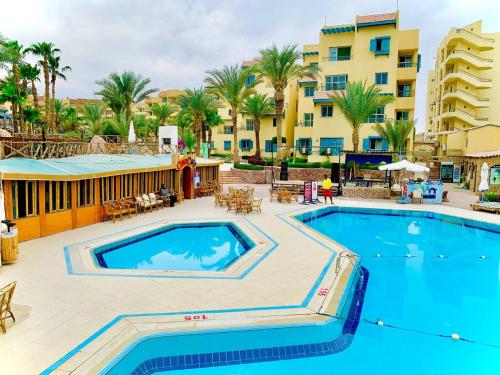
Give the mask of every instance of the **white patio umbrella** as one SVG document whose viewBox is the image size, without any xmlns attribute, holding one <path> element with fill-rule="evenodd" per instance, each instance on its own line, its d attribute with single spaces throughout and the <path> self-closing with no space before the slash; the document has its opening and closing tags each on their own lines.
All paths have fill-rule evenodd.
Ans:
<svg viewBox="0 0 500 375">
<path fill-rule="evenodd" d="M 412 163 L 406 160 L 402 160 L 397 162 L 380 166 L 378 168 L 379 170 L 388 171 L 398 171 L 421 172 L 429 172 L 430 170 L 429 168 L 418 164 Z"/>
<path fill-rule="evenodd" d="M 487 163 L 485 162 L 484 162 L 481 168 L 481 172 L 480 176 L 481 178 L 480 183 L 478 189 L 479 191 L 483 192 L 483 193 L 489 189 L 488 181 L 489 175 L 489 168 Z"/>
<path fill-rule="evenodd" d="M 128 137 L 128 141 L 131 145 L 132 144 L 136 142 L 136 138 L 133 121 L 131 121 L 130 124 Z"/>
</svg>

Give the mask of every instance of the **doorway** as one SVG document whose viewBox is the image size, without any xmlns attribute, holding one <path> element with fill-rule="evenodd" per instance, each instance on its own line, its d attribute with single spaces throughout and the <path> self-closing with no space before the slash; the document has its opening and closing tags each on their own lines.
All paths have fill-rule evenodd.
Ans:
<svg viewBox="0 0 500 375">
<path fill-rule="evenodd" d="M 182 169 L 181 178 L 181 186 L 183 190 L 185 199 L 192 199 L 193 197 L 193 177 L 192 168 L 190 167 L 186 167 Z"/>
</svg>

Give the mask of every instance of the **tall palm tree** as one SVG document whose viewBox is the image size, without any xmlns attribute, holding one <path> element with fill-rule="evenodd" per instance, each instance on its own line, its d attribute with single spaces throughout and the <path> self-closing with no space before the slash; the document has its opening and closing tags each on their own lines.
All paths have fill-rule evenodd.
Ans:
<svg viewBox="0 0 500 375">
<path fill-rule="evenodd" d="M 31 125 L 31 129 L 32 133 L 35 133 L 35 127 L 39 125 L 43 125 L 40 118 L 41 113 L 39 109 L 35 107 L 31 106 L 26 106 L 28 107 L 23 108 L 23 114 L 25 119 L 27 123 Z"/>
<path fill-rule="evenodd" d="M 210 144 L 212 139 L 212 129 L 218 126 L 219 125 L 224 124 L 224 120 L 220 117 L 216 109 L 211 108 L 206 112 L 205 117 L 204 126 L 207 130 L 208 134 L 208 138 L 207 140 L 208 144 Z M 210 153 L 210 148 L 209 151 Z"/>
<path fill-rule="evenodd" d="M 87 133 L 91 136 L 103 134 L 105 127 L 102 120 L 105 112 L 105 108 L 101 104 L 97 103 L 89 103 L 83 106 L 83 115 L 86 122 L 86 129 Z"/>
<path fill-rule="evenodd" d="M 63 126 L 63 131 L 78 131 L 80 127 L 82 119 L 77 110 L 74 106 L 68 105 L 63 108 L 61 115 L 61 122 Z"/>
<path fill-rule="evenodd" d="M 384 125 L 380 124 L 375 124 L 374 129 L 388 144 L 390 149 L 395 152 L 402 153 L 406 151 L 407 141 L 408 137 L 413 130 L 415 125 L 414 121 L 397 121 L 387 120 Z"/>
<path fill-rule="evenodd" d="M 52 93 L 51 108 L 50 107 L 51 115 L 51 120 L 55 125 L 54 121 L 55 113 L 55 104 L 56 96 L 55 91 L 56 81 L 58 77 L 66 82 L 66 77 L 64 73 L 71 71 L 71 66 L 60 66 L 60 56 L 53 56 L 55 55 L 49 57 L 49 65 L 51 88 Z"/>
<path fill-rule="evenodd" d="M 238 149 L 237 145 L 238 139 L 237 116 L 245 99 L 255 93 L 254 86 L 262 81 L 259 79 L 249 82 L 249 77 L 253 71 L 248 68 L 243 69 L 240 65 L 226 66 L 221 70 L 212 70 L 207 72 L 208 75 L 204 82 L 211 86 L 211 90 L 217 94 L 221 100 L 227 103 L 231 108 L 231 115 L 233 127 L 233 158 L 235 163 L 239 162 Z"/>
<path fill-rule="evenodd" d="M 243 104 L 242 109 L 242 114 L 248 116 L 253 119 L 254 124 L 254 128 L 256 143 L 256 149 L 255 158 L 261 158 L 260 147 L 260 131 L 261 119 L 265 116 L 274 113 L 275 107 L 271 100 L 267 96 L 266 94 L 255 94 L 255 95 L 248 97 Z"/>
<path fill-rule="evenodd" d="M 61 121 L 61 117 L 64 109 L 66 107 L 61 100 L 57 99 L 55 99 L 54 102 L 54 127 L 55 129 L 59 129 Z"/>
<path fill-rule="evenodd" d="M 187 116 L 191 121 L 194 133 L 196 137 L 196 147 L 195 151 L 197 155 L 200 155 L 200 144 L 202 136 L 202 126 L 208 109 L 217 107 L 217 100 L 215 96 L 202 88 L 199 89 L 186 89 L 185 94 L 179 97 L 178 102 L 183 113 L 183 116 Z"/>
<path fill-rule="evenodd" d="M 352 134 L 353 150 L 357 153 L 359 144 L 359 131 L 362 125 L 367 122 L 368 117 L 374 113 L 378 108 L 394 101 L 394 96 L 382 96 L 379 88 L 374 85 L 367 85 L 366 82 L 357 81 L 355 82 L 347 82 L 345 90 L 333 91 L 331 97 L 335 105 L 339 107 L 352 129 Z"/>
<path fill-rule="evenodd" d="M 0 105 L 6 102 L 10 102 L 12 104 L 12 108 L 21 108 L 26 98 L 26 93 L 23 89 L 19 94 L 17 88 L 9 78 L 8 80 L 3 83 L 0 88 Z M 19 127 L 17 123 L 13 123 L 14 128 L 14 132 L 19 131 Z M 18 115 L 17 109 L 16 110 L 16 115 Z M 13 113 L 14 116 L 14 110 Z"/>
<path fill-rule="evenodd" d="M 313 67 L 309 66 L 304 66 L 298 63 L 302 56 L 301 52 L 297 49 L 297 45 L 284 45 L 280 51 L 275 44 L 271 47 L 260 51 L 259 63 L 254 67 L 259 74 L 268 80 L 274 89 L 274 98 L 276 110 L 277 145 L 279 150 L 282 145 L 282 124 L 285 96 L 285 90 L 288 85 L 293 79 L 301 77 L 315 77 L 317 73 Z"/>
<path fill-rule="evenodd" d="M 36 65 L 32 65 L 27 63 L 20 65 L 20 71 L 21 77 L 25 80 L 30 83 L 30 87 L 31 93 L 33 100 L 33 104 L 34 108 L 39 109 L 38 94 L 36 86 L 36 82 L 39 81 L 40 69 Z"/>
<path fill-rule="evenodd" d="M 127 137 L 129 132 L 129 128 L 130 122 L 127 117 L 125 113 L 126 112 L 121 112 L 114 116 L 112 117 L 109 122 L 115 134 L 120 136 Z"/>
<path fill-rule="evenodd" d="M 8 69 L 12 75 L 12 81 L 18 98 L 22 97 L 21 91 L 22 89 L 21 85 L 20 66 L 23 62 L 24 56 L 25 55 L 24 48 L 19 42 L 14 40 L 15 41 L 3 41 L 0 61 L 3 61 L 2 65 Z M 19 102 L 12 102 L 12 110 L 14 129 L 22 127 L 23 119 L 22 111 Z"/>
<path fill-rule="evenodd" d="M 152 112 L 158 120 L 159 122 L 159 126 L 164 126 L 168 120 L 173 114 L 176 110 L 174 107 L 167 104 L 162 104 L 154 103 L 151 108 Z"/>
<path fill-rule="evenodd" d="M 26 49 L 26 52 L 32 53 L 33 55 L 41 57 L 39 64 L 43 68 L 45 89 L 44 92 L 44 110 L 45 122 L 54 129 L 54 124 L 50 120 L 50 108 L 49 101 L 50 97 L 49 90 L 50 86 L 49 69 L 49 59 L 54 56 L 56 53 L 60 52 L 60 49 L 55 47 L 53 43 L 44 42 L 40 42 L 30 46 L 30 47 Z"/>
<path fill-rule="evenodd" d="M 144 78 L 140 75 L 130 71 L 126 71 L 120 74 L 115 72 L 111 73 L 107 79 L 96 81 L 100 88 L 101 89 L 94 94 L 101 96 L 104 101 L 106 101 L 114 113 L 119 116 L 121 112 L 125 112 L 126 119 L 131 119 L 132 112 L 131 108 L 132 104 L 140 102 L 148 98 L 150 94 L 157 92 L 159 90 L 155 88 L 147 88 L 151 81 L 149 78 Z"/>
</svg>

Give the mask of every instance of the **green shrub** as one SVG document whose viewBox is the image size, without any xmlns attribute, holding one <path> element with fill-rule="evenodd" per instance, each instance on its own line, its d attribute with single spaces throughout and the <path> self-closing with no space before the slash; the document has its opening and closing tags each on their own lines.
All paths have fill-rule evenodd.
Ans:
<svg viewBox="0 0 500 375">
<path fill-rule="evenodd" d="M 490 192 L 486 192 L 484 195 L 484 200 L 488 202 L 500 202 L 500 193 Z"/>
<path fill-rule="evenodd" d="M 249 164 L 235 163 L 234 166 L 235 169 L 248 170 L 264 170 L 265 168 L 264 166 L 258 165 Z"/>
<path fill-rule="evenodd" d="M 231 156 L 233 155 L 229 153 L 225 154 L 227 153 L 218 153 L 212 152 L 210 155 L 210 156 L 215 157 L 225 158 L 225 159 L 233 157 Z"/>
</svg>

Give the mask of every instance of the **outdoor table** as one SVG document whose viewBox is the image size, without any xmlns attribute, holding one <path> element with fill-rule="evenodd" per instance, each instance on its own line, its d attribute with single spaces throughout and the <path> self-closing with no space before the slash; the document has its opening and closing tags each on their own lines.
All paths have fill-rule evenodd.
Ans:
<svg viewBox="0 0 500 375">
<path fill-rule="evenodd" d="M 292 192 L 288 190 L 279 190 L 277 194 L 278 195 L 277 200 L 281 203 L 286 202 L 290 203 L 291 201 L 291 194 Z"/>
</svg>

